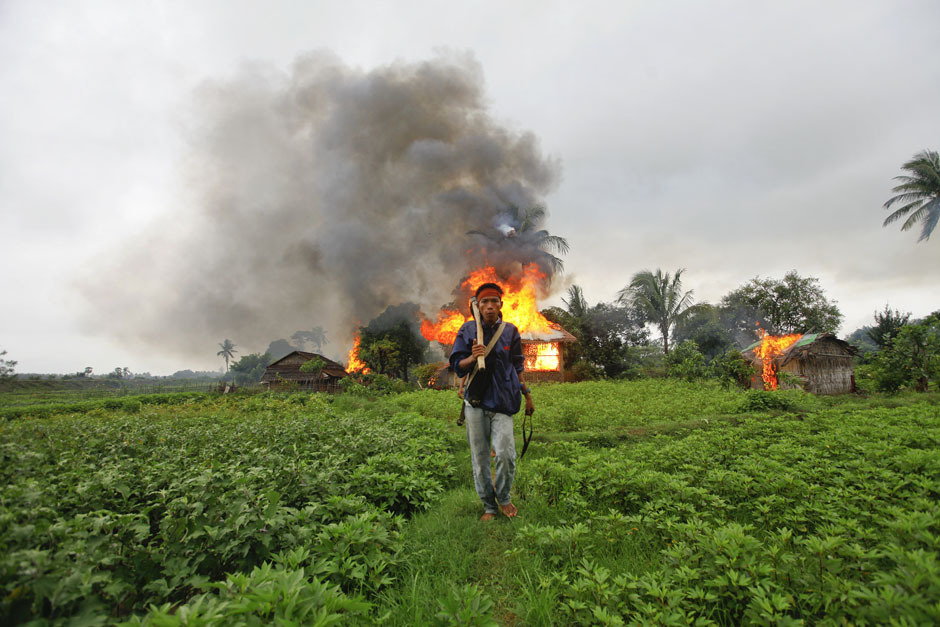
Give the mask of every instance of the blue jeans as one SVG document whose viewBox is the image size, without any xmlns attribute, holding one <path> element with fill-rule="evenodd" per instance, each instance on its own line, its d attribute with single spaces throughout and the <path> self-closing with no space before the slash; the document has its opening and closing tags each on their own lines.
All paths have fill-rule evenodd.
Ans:
<svg viewBox="0 0 940 627">
<path fill-rule="evenodd" d="M 472 469 L 477 493 L 484 505 L 486 513 L 498 513 L 498 505 L 506 505 L 511 502 L 510 493 L 514 478 L 515 468 L 515 449 L 513 431 L 513 418 L 508 415 L 472 407 L 465 405 L 465 421 L 468 441 L 471 451 Z M 495 472 L 491 475 L 490 460 L 491 447 L 495 452 Z"/>
</svg>

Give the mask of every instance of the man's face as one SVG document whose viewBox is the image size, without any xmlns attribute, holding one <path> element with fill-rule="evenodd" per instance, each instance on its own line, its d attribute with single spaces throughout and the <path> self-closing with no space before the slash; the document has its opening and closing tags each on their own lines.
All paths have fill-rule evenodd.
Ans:
<svg viewBox="0 0 940 627">
<path fill-rule="evenodd" d="M 502 302 L 500 298 L 496 296 L 492 296 L 488 295 L 480 300 L 478 303 L 482 319 L 486 324 L 491 325 L 497 321 L 500 314 Z"/>
</svg>

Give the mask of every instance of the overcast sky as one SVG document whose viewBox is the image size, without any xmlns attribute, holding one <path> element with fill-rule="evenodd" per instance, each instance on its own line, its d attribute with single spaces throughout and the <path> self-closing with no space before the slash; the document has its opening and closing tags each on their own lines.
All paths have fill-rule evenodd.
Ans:
<svg viewBox="0 0 940 627">
<path fill-rule="evenodd" d="M 558 160 L 561 174 L 546 196 L 549 231 L 569 239 L 565 281 L 581 285 L 589 302 L 611 301 L 636 270 L 685 268 L 684 283 L 700 301 L 713 302 L 755 276 L 781 278 L 789 269 L 816 278 L 845 315 L 843 335 L 872 321 L 872 313 L 888 304 L 919 317 L 940 308 L 940 236 L 917 244 L 919 231 L 880 226 L 899 166 L 923 149 L 940 149 L 940 4 L 934 0 L 659 2 L 218 2 L 56 2 L 4 0 L 0 5 L 0 211 L 4 269 L 0 276 L 0 345 L 24 372 L 74 372 L 90 365 L 100 374 L 119 366 L 164 375 L 183 368 L 218 369 L 218 337 L 208 335 L 185 351 L 107 333 L 108 308 L 98 311 L 103 324 L 89 325 L 76 312 L 88 305 L 81 287 L 89 272 L 104 274 L 156 229 L 173 229 L 180 208 L 198 201 L 187 189 L 193 107 L 201 84 L 228 80 L 255 65 L 289 72 L 297 59 L 313 51 L 329 51 L 347 67 L 366 72 L 396 63 L 419 63 L 447 51 L 472 57 L 482 73 L 487 111 L 494 121 L 513 132 L 534 134 L 545 160 Z M 108 285 L 148 307 L 148 290 L 135 289 L 133 272 L 113 270 L 122 280 Z M 187 251 L 168 248 L 147 253 L 185 259 Z M 159 289 L 172 294 L 176 284 L 170 276 Z M 265 349 L 232 339 L 248 353 Z M 349 340 L 333 336 L 334 353 Z M 560 292 L 544 304 L 558 304 Z"/>
</svg>

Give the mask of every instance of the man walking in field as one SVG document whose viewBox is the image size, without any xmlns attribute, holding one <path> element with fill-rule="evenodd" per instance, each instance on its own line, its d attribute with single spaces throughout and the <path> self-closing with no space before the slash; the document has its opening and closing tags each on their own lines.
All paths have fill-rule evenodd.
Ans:
<svg viewBox="0 0 940 627">
<path fill-rule="evenodd" d="M 484 506 L 483 521 L 493 520 L 500 511 L 509 518 L 517 516 L 517 508 L 511 503 L 510 494 L 515 472 L 515 450 L 513 434 L 513 415 L 519 411 L 522 393 L 526 399 L 525 411 L 528 416 L 535 412 L 530 392 L 523 380 L 524 359 L 520 334 L 516 326 L 502 320 L 501 311 L 503 289 L 495 283 L 486 283 L 478 287 L 476 294 L 482 326 L 482 339 L 477 337 L 476 321 L 465 322 L 458 332 L 450 357 L 450 363 L 458 378 L 471 375 L 463 396 L 468 441 L 471 449 L 472 468 L 476 490 Z M 490 463 L 490 448 L 495 452 L 495 471 L 491 476 Z M 485 357 L 485 369 L 476 370 L 477 357 Z"/>
</svg>

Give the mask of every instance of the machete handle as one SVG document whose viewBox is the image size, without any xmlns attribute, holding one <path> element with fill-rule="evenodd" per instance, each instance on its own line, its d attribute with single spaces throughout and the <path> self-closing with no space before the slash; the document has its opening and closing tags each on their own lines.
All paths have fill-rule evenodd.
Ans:
<svg viewBox="0 0 940 627">
<path fill-rule="evenodd" d="M 476 323 L 477 339 L 477 343 L 483 345 L 483 337 L 482 326 L 477 299 L 474 295 L 470 300 L 471 309 Z M 483 356 L 478 356 L 477 361 L 478 367 L 480 370 L 485 369 L 485 360 Z"/>
</svg>

